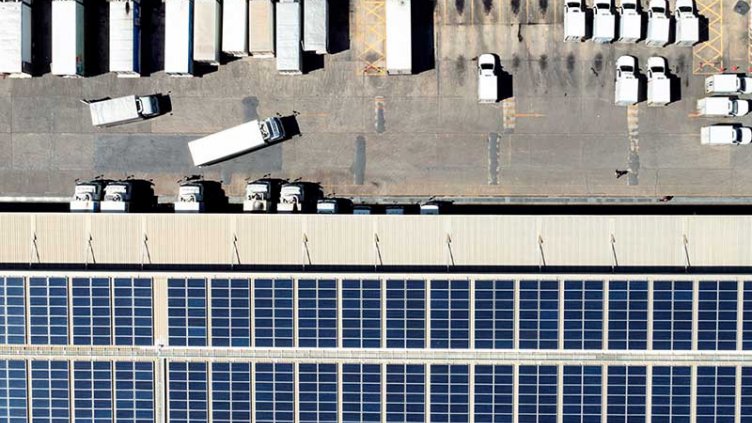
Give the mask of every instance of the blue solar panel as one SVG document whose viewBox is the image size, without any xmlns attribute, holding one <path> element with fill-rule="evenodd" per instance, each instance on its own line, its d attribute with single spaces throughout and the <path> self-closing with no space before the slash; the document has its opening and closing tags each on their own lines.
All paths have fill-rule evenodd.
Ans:
<svg viewBox="0 0 752 423">
<path fill-rule="evenodd" d="M 207 363 L 201 362 L 169 362 L 168 407 L 168 418 L 170 423 L 208 422 L 208 404 Z"/>
<path fill-rule="evenodd" d="M 257 423 L 281 423 L 294 421 L 293 365 L 288 363 L 256 363 L 255 368 L 255 406 Z"/>
<path fill-rule="evenodd" d="M 336 364 L 315 364 L 301 363 L 299 366 L 299 422 L 305 423 L 328 422 L 337 422 L 337 371 Z"/>
<path fill-rule="evenodd" d="M 22 278 L 4 278 L 0 277 L 0 344 L 25 344 L 25 319 L 24 286 Z"/>
<path fill-rule="evenodd" d="M 68 361 L 31 361 L 31 385 L 32 423 L 69 423 L 70 414 L 69 397 L 69 384 Z"/>
<path fill-rule="evenodd" d="M 153 345 L 152 317 L 153 313 L 152 294 L 152 280 L 141 278 L 114 278 L 114 315 L 115 323 L 114 327 L 115 339 L 115 345 L 144 346 Z"/>
<path fill-rule="evenodd" d="M 298 283 L 298 347 L 333 348 L 337 346 L 337 288 L 335 280 L 318 280 L 300 279 Z"/>
<path fill-rule="evenodd" d="M 27 402 L 26 363 L 23 361 L 14 361 L 0 360 L 0 422 L 5 423 L 26 423 L 27 411 Z"/>
<path fill-rule="evenodd" d="M 111 362 L 93 362 L 75 361 L 73 375 L 75 418 L 75 422 L 98 423 L 108 423 L 112 421 L 113 413 L 112 388 L 111 383 L 112 379 Z"/>
<path fill-rule="evenodd" d="M 425 281 L 411 280 L 387 280 L 387 302 L 386 306 L 387 320 L 387 348 L 425 348 L 425 322 L 426 318 L 425 307 Z"/>
<path fill-rule="evenodd" d="M 737 283 L 733 281 L 699 281 L 698 340 L 698 350 L 736 350 L 737 312 Z"/>
<path fill-rule="evenodd" d="M 254 284 L 254 335 L 256 347 L 293 347 L 293 285 L 292 280 L 281 280 L 255 279 Z"/>
<path fill-rule="evenodd" d="M 563 423 L 601 423 L 601 408 L 602 370 L 600 366 L 563 366 Z"/>
<path fill-rule="evenodd" d="M 381 282 L 377 280 L 346 280 L 342 280 L 342 342 L 344 348 L 379 348 L 381 344 Z"/>
<path fill-rule="evenodd" d="M 693 296 L 693 284 L 689 281 L 655 281 L 653 288 L 653 348 L 657 350 L 690 350 L 692 342 L 692 318 Z"/>
<path fill-rule="evenodd" d="M 342 403 L 343 422 L 351 423 L 368 422 L 381 422 L 381 375 L 380 364 L 343 364 Z"/>
<path fill-rule="evenodd" d="M 455 280 L 451 281 L 441 280 L 433 280 L 431 284 L 431 340 L 430 347 L 438 349 L 467 349 L 469 345 L 469 282 L 464 280 Z"/>
<path fill-rule="evenodd" d="M 670 423 L 681 422 L 690 422 L 690 402 L 691 380 L 690 367 L 673 367 L 653 366 L 652 389 L 652 413 L 653 421 L 670 422 Z"/>
<path fill-rule="evenodd" d="M 601 349 L 603 334 L 603 281 L 564 281 L 564 349 Z"/>
<path fill-rule="evenodd" d="M 386 368 L 386 422 L 425 422 L 425 369 L 423 365 L 388 364 Z"/>
<path fill-rule="evenodd" d="M 607 421 L 610 423 L 638 423 L 646 421 L 646 368 L 634 366 L 608 366 L 608 386 Z"/>
<path fill-rule="evenodd" d="M 519 366 L 519 373 L 518 418 L 520 423 L 547 422 L 552 422 L 556 421 L 557 409 L 557 366 Z"/>
<path fill-rule="evenodd" d="M 100 346 L 111 345 L 111 330 L 110 281 L 106 278 L 72 278 L 73 334 L 73 345 L 91 345 Z"/>
<path fill-rule="evenodd" d="M 741 408 L 740 413 L 742 422 L 752 421 L 752 367 L 742 367 L 741 384 Z"/>
<path fill-rule="evenodd" d="M 514 282 L 509 280 L 482 281 L 478 280 L 475 284 L 475 348 L 484 349 L 512 349 L 514 345 Z"/>
<path fill-rule="evenodd" d="M 206 281 L 202 279 L 168 279 L 168 312 L 169 346 L 207 346 L 207 314 Z"/>
<path fill-rule="evenodd" d="M 733 367 L 703 367 L 701 366 L 697 368 L 697 394 L 696 423 L 734 423 L 735 419 L 735 397 L 736 369 Z"/>
<path fill-rule="evenodd" d="M 752 281 L 745 281 L 743 286 L 744 290 L 743 297 L 743 350 L 752 350 Z"/>
<path fill-rule="evenodd" d="M 430 375 L 431 384 L 430 387 L 430 422 L 447 422 L 451 423 L 464 422 L 469 422 L 470 409 L 469 404 L 469 373 L 467 365 L 432 365 Z"/>
<path fill-rule="evenodd" d="M 251 363 L 212 363 L 212 417 L 214 423 L 251 422 Z"/>
<path fill-rule="evenodd" d="M 32 344 L 47 345 L 68 345 L 68 303 L 67 280 L 63 278 L 30 278 L 30 332 Z"/>
<path fill-rule="evenodd" d="M 474 402 L 475 400 L 474 418 L 476 423 L 512 423 L 513 419 L 513 367 L 502 365 L 479 365 L 475 367 L 475 379 L 474 383 L 475 395 Z"/>
<path fill-rule="evenodd" d="M 520 281 L 519 322 L 519 348 L 524 349 L 558 349 L 559 288 L 558 281 Z"/>
<path fill-rule="evenodd" d="M 153 364 L 149 362 L 115 362 L 115 395 L 116 423 L 151 423 L 155 421 L 154 406 L 154 377 Z"/>
<path fill-rule="evenodd" d="M 609 281 L 609 288 L 608 348 L 612 350 L 643 350 L 647 348 L 648 292 L 646 281 Z"/>
<path fill-rule="evenodd" d="M 225 347 L 250 347 L 250 285 L 248 279 L 214 279 L 211 283 L 211 331 L 212 335 L 211 345 Z"/>
</svg>

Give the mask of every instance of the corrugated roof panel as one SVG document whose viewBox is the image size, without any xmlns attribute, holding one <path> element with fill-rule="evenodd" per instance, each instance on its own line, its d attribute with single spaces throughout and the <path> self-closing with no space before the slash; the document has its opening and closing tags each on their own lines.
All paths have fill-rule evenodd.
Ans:
<svg viewBox="0 0 752 423">
<path fill-rule="evenodd" d="M 40 263 L 92 263 L 97 259 L 92 257 L 89 245 L 89 220 L 92 215 L 84 214 L 36 214 L 34 218 L 33 225 L 36 236 Z M 92 249 L 95 241 L 91 239 Z M 104 239 L 100 242 L 110 242 Z"/>
<path fill-rule="evenodd" d="M 380 259 L 383 265 L 445 265 L 450 264 L 447 246 L 448 227 L 445 219 L 435 216 L 428 217 L 424 216 L 395 216 L 372 216 L 377 222 L 376 234 L 378 238 L 378 247 Z"/>
<path fill-rule="evenodd" d="M 325 264 L 344 265 L 352 263 L 376 264 L 374 233 L 374 225 L 372 219 L 361 219 L 357 216 L 346 216 L 342 217 L 330 215 L 328 216 L 310 216 L 304 220 L 303 230 L 308 240 L 308 249 L 312 264 Z"/>
<path fill-rule="evenodd" d="M 146 215 L 145 228 L 148 248 L 152 263 L 215 264 L 230 264 L 232 244 L 232 239 L 230 231 L 231 219 L 221 215 Z"/>
<path fill-rule="evenodd" d="M 543 217 L 537 217 L 540 240 L 537 235 L 534 240 L 540 252 L 545 258 L 546 265 L 562 266 L 567 265 L 594 265 L 609 266 L 613 264 L 613 256 L 611 248 L 609 227 L 607 218 L 602 216 L 562 216 L 557 219 L 550 219 Z"/>
<path fill-rule="evenodd" d="M 3 216 L 0 220 L 0 262 L 13 263 L 22 263 L 32 261 L 33 235 L 31 224 L 34 215 L 18 214 L 10 214 Z"/>
<path fill-rule="evenodd" d="M 243 215 L 236 217 L 235 232 L 238 237 L 237 245 L 240 258 L 240 264 L 249 265 L 279 264 L 290 265 L 302 265 L 304 252 L 302 222 L 300 216 L 290 215 Z"/>
<path fill-rule="evenodd" d="M 120 214 L 102 214 L 91 220 L 91 234 L 94 242 L 92 243 L 97 263 L 142 263 L 142 252 L 145 253 L 142 219 Z M 148 263 L 147 257 L 143 257 L 144 263 Z"/>
<path fill-rule="evenodd" d="M 614 216 L 614 247 L 619 266 L 684 266 L 686 262 L 683 243 L 684 225 L 685 219 L 692 217 L 678 216 Z"/>
<path fill-rule="evenodd" d="M 540 265 L 540 260 L 536 244 L 537 234 L 534 222 L 534 217 L 522 216 L 474 216 L 470 219 L 466 216 L 446 216 L 450 226 L 452 255 L 456 265 Z"/>
<path fill-rule="evenodd" d="M 752 255 L 750 251 L 752 246 L 752 220 L 746 217 L 737 219 L 720 219 L 709 216 L 697 216 L 687 221 L 686 230 L 689 259 L 692 266 L 731 266 L 741 264 L 747 266 L 752 265 Z"/>
</svg>

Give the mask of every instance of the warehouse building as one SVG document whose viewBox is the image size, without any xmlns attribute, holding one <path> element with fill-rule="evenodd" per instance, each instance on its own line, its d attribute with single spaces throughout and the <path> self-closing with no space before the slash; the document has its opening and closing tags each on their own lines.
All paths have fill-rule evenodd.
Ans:
<svg viewBox="0 0 752 423">
<path fill-rule="evenodd" d="M 752 259 L 749 249 L 752 218 L 740 216 L 334 216 L 1 214 L 0 337 L 0 405 L 0 421 L 19 422 L 598 422 L 743 422 L 752 419 Z"/>
</svg>

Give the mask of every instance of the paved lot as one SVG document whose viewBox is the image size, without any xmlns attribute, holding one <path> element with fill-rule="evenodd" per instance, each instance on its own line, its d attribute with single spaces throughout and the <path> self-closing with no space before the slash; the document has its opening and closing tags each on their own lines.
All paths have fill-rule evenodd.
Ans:
<svg viewBox="0 0 752 423">
<path fill-rule="evenodd" d="M 162 73 L 163 12 L 158 1 L 144 12 L 144 39 L 152 41 L 144 50 L 148 77 L 123 80 L 105 72 L 108 54 L 106 7 L 92 0 L 87 16 L 92 28 L 87 38 L 87 60 L 92 77 L 65 80 L 45 73 L 49 66 L 49 18 L 41 5 L 35 11 L 35 64 L 42 75 L 28 80 L 0 80 L 0 196 L 69 196 L 74 179 L 104 174 L 110 177 L 136 176 L 154 179 L 158 194 L 174 195 L 178 178 L 198 172 L 225 182 L 231 195 L 241 194 L 246 179 L 266 175 L 320 181 L 327 192 L 356 195 L 440 195 L 463 196 L 515 195 L 659 197 L 665 195 L 752 196 L 752 147 L 702 147 L 699 142 L 699 127 L 713 121 L 693 116 L 695 100 L 702 95 L 703 74 L 722 69 L 745 71 L 750 67 L 748 18 L 733 12 L 733 0 L 698 0 L 698 7 L 708 18 L 708 41 L 693 48 L 671 46 L 660 50 L 641 45 L 564 44 L 561 1 L 541 0 L 430 0 L 416 11 L 415 43 L 417 75 L 385 76 L 378 69 L 383 60 L 383 0 L 331 0 L 334 53 L 320 60 L 307 56 L 308 73 L 301 76 L 277 76 L 273 59 L 234 60 L 197 78 L 170 78 Z M 192 167 L 186 144 L 190 139 L 256 118 L 296 113 L 302 137 L 202 170 Z M 643 103 L 630 109 L 613 105 L 613 63 L 620 54 L 634 54 L 642 66 L 653 53 L 666 57 L 680 89 L 680 100 L 664 108 L 649 108 Z M 173 113 L 146 122 L 105 129 L 91 128 L 88 111 L 78 99 L 154 92 L 170 95 Z M 495 105 L 476 104 L 475 57 L 484 52 L 497 52 L 502 62 L 507 99 Z M 633 171 L 618 181 L 613 174 L 616 168 Z M 750 117 L 738 121 L 752 125 Z"/>
</svg>

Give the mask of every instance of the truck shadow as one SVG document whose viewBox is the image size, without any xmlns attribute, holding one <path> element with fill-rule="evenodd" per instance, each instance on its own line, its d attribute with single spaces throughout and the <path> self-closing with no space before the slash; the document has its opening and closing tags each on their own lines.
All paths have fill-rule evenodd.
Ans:
<svg viewBox="0 0 752 423">
<path fill-rule="evenodd" d="M 436 0 L 421 0 L 411 2 L 412 44 L 412 53 L 413 73 L 418 74 L 435 68 L 434 23 L 434 15 L 436 7 Z"/>
<path fill-rule="evenodd" d="M 95 76 L 104 74 L 109 72 L 109 3 L 96 0 L 85 0 L 84 16 L 85 26 L 84 46 L 85 76 Z"/>
<path fill-rule="evenodd" d="M 330 0 L 328 33 L 329 41 L 329 54 L 335 54 L 350 49 L 350 24 L 349 20 L 350 4 L 350 0 Z"/>
<path fill-rule="evenodd" d="M 172 105 L 170 95 L 169 93 L 166 94 L 160 93 L 155 94 L 157 99 L 160 111 L 159 116 L 170 114 L 172 111 Z"/>
<path fill-rule="evenodd" d="M 666 75 L 670 82 L 670 102 L 672 103 L 680 101 L 682 99 L 681 90 L 681 80 L 679 76 L 672 73 L 667 69 L 666 71 Z"/>
<path fill-rule="evenodd" d="M 514 97 L 513 76 L 508 72 L 500 67 L 498 77 L 498 101 L 502 101 L 506 99 Z"/>
<path fill-rule="evenodd" d="M 286 116 L 281 116 L 279 117 L 285 130 L 286 136 L 284 140 L 280 141 L 281 142 L 288 140 L 296 136 L 301 136 L 300 128 L 297 119 L 297 114 L 294 114 Z"/>
</svg>

